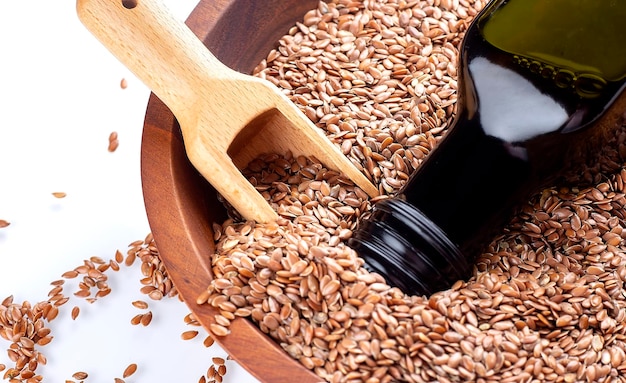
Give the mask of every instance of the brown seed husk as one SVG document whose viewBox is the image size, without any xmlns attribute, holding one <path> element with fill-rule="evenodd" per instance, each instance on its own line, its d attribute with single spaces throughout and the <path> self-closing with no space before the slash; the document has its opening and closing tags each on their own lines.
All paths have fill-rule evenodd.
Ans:
<svg viewBox="0 0 626 383">
<path fill-rule="evenodd" d="M 210 324 L 209 328 L 212 334 L 219 337 L 228 335 L 231 331 L 229 329 L 221 325 L 217 324 L 213 323 L 215 324 Z"/>
<path fill-rule="evenodd" d="M 115 260 L 118 264 L 124 262 L 124 256 L 121 251 L 117 250 L 116 251 L 115 256 Z"/>
<path fill-rule="evenodd" d="M 131 318 L 130 324 L 131 323 L 132 325 L 136 325 L 140 324 L 143 317 L 143 314 L 138 314 Z"/>
<path fill-rule="evenodd" d="M 208 348 L 209 347 L 211 347 L 214 343 L 215 342 L 213 337 L 209 335 L 207 335 L 204 340 L 203 343 L 204 346 Z"/>
<path fill-rule="evenodd" d="M 126 368 L 123 373 L 123 378 L 126 378 L 132 375 L 136 372 L 137 368 L 137 364 L 133 363 L 130 363 Z"/>
<path fill-rule="evenodd" d="M 87 379 L 88 375 L 86 372 L 79 371 L 81 372 L 77 372 L 72 375 L 74 379 L 81 380 Z"/>
<path fill-rule="evenodd" d="M 195 338 L 198 334 L 199 332 L 195 330 L 188 330 L 190 331 L 186 331 L 181 334 L 181 339 L 185 340 L 189 340 Z"/>
<path fill-rule="evenodd" d="M 137 301 L 133 301 L 132 304 L 135 307 L 141 309 L 147 309 L 148 307 L 148 303 L 142 300 L 135 300 Z"/>
<path fill-rule="evenodd" d="M 217 365 L 223 365 L 225 363 L 225 359 L 220 357 L 213 357 L 212 360 L 213 363 Z"/>
<path fill-rule="evenodd" d="M 153 315 L 151 311 L 147 312 L 147 313 L 142 315 L 141 318 L 140 322 L 143 326 L 147 326 L 151 323 Z"/>
<path fill-rule="evenodd" d="M 67 279 L 71 279 L 76 277 L 80 274 L 75 270 L 71 270 L 64 273 L 63 273 L 62 277 Z"/>
<path fill-rule="evenodd" d="M 108 150 L 109 152 L 113 152 L 118 148 L 119 144 L 118 137 L 118 133 L 114 131 L 110 133 L 108 140 L 109 141 Z"/>
</svg>

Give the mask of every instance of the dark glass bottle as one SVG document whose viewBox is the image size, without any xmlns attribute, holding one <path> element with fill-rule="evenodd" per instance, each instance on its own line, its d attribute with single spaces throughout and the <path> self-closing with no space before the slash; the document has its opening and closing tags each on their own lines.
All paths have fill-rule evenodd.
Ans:
<svg viewBox="0 0 626 383">
<path fill-rule="evenodd" d="M 622 24 L 626 18 L 626 0 L 494 0 L 480 13 L 467 30 L 461 50 L 457 115 L 447 134 L 407 182 L 397 196 L 376 203 L 369 217 L 361 222 L 349 244 L 365 259 L 366 267 L 384 276 L 390 284 L 410 294 L 430 294 L 448 288 L 456 281 L 470 277 L 475 259 L 520 204 L 541 186 L 564 177 L 592 161 L 616 124 L 616 116 L 626 110 L 625 80 L 626 76 L 626 29 Z"/>
</svg>

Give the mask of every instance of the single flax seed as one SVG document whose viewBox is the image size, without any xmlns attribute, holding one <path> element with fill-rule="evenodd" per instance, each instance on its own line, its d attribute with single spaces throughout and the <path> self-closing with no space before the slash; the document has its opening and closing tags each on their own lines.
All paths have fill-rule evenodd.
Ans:
<svg viewBox="0 0 626 383">
<path fill-rule="evenodd" d="M 73 378 L 79 380 L 83 380 L 87 378 L 88 376 L 89 375 L 85 372 L 79 371 L 81 372 L 77 372 L 72 375 Z"/>
<path fill-rule="evenodd" d="M 137 364 L 133 363 L 130 363 L 125 369 L 122 376 L 124 377 L 122 378 L 127 378 L 134 374 L 136 372 L 137 368 Z"/>
<path fill-rule="evenodd" d="M 190 331 L 186 331 L 181 334 L 181 339 L 185 340 L 189 340 L 195 338 L 198 334 L 199 332 L 195 330 L 188 330 Z"/>
<path fill-rule="evenodd" d="M 72 308 L 71 315 L 72 320 L 76 320 L 80 312 L 80 308 L 77 306 L 75 306 Z"/>
<path fill-rule="evenodd" d="M 152 310 L 141 316 L 140 323 L 144 326 L 148 326 L 151 322 L 153 317 Z"/>
<path fill-rule="evenodd" d="M 130 321 L 131 325 L 137 325 L 141 323 L 143 316 L 143 314 L 138 314 L 134 316 L 133 316 Z"/>
<path fill-rule="evenodd" d="M 137 301 L 133 301 L 132 304 L 135 307 L 141 309 L 147 309 L 148 307 L 148 303 L 142 300 L 135 300 Z"/>
</svg>

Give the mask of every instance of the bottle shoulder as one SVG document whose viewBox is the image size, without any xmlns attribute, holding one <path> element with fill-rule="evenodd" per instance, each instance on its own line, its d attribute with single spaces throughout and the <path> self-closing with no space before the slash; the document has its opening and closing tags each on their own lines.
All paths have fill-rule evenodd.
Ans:
<svg viewBox="0 0 626 383">
<path fill-rule="evenodd" d="M 526 14 L 521 20 L 506 20 L 507 15 L 493 17 L 499 10 L 523 7 L 528 3 L 538 3 L 533 0 L 494 1 L 484 9 L 466 31 L 460 54 L 459 66 L 459 115 L 464 113 L 467 118 L 478 118 L 486 133 L 510 143 L 522 143 L 545 134 L 576 132 L 594 124 L 613 104 L 625 90 L 626 68 L 622 77 L 611 75 L 618 81 L 608 81 L 600 76 L 598 71 L 586 71 L 592 64 L 574 62 L 569 66 L 581 69 L 575 72 L 568 68 L 560 68 L 547 60 L 541 61 L 536 58 L 553 55 L 551 44 L 545 49 L 543 40 L 537 42 L 535 57 L 520 55 L 521 49 L 515 50 L 515 38 L 520 35 L 526 36 L 528 30 L 536 34 L 541 25 L 533 25 Z M 504 16 L 507 29 L 500 25 L 496 26 L 504 35 L 508 33 L 515 36 L 509 38 L 499 35 L 495 42 L 485 30 L 494 19 L 501 25 Z M 552 38 L 566 45 L 571 45 L 571 37 L 555 34 Z M 581 55 L 575 52 L 560 61 L 574 60 Z M 536 12 L 534 23 L 540 23 L 546 16 Z M 626 3 L 620 4 L 618 12 L 626 12 Z M 608 12 L 605 8 L 600 7 L 597 12 Z M 547 50 L 550 54 L 541 55 L 541 50 Z M 533 34 L 525 38 L 532 41 Z M 550 11 L 552 6 L 545 6 Z M 532 50 L 525 46 L 524 50 Z M 602 0 L 597 3 L 607 3 Z"/>
</svg>

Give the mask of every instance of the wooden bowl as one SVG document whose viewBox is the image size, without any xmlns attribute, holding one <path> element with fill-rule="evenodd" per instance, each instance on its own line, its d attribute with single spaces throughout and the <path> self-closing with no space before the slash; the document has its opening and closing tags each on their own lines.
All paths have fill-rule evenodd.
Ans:
<svg viewBox="0 0 626 383">
<path fill-rule="evenodd" d="M 207 305 L 196 305 L 196 298 L 207 286 L 212 277 L 210 257 L 214 250 L 212 223 L 223 221 L 226 216 L 224 206 L 217 200 L 215 191 L 197 172 L 187 159 L 178 125 L 170 110 L 155 96 L 151 94 L 146 111 L 141 151 L 141 168 L 144 198 L 150 227 L 169 274 L 183 299 L 201 323 L 208 329 L 218 311 Z M 319 0 L 266 0 L 259 2 L 244 0 L 201 0 L 188 18 L 187 24 L 214 54 L 229 67 L 244 73 L 250 73 L 292 26 L 304 16 L 305 12 L 316 7 Z M 283 351 L 278 344 L 263 333 L 249 320 L 238 318 L 231 323 L 231 335 L 215 339 L 232 357 L 260 381 L 275 383 L 299 383 L 318 382 L 322 380 Z M 182 258 L 183 262 L 175 263 L 171 260 Z"/>
</svg>

